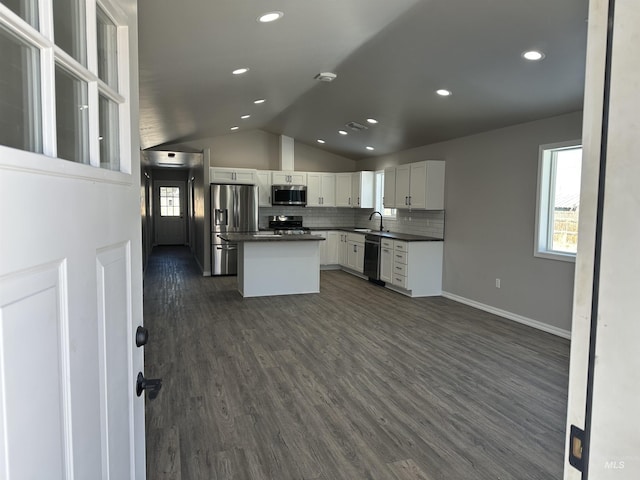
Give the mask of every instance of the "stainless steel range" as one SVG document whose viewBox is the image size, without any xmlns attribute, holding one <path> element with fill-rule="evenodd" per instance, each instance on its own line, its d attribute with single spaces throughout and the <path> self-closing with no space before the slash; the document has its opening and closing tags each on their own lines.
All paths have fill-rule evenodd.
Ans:
<svg viewBox="0 0 640 480">
<path fill-rule="evenodd" d="M 274 230 L 274 233 L 282 235 L 289 235 L 310 234 L 311 232 L 309 228 L 303 227 L 303 216 L 291 216 L 280 215 L 276 216 L 268 216 L 268 224 L 269 228 Z"/>
</svg>

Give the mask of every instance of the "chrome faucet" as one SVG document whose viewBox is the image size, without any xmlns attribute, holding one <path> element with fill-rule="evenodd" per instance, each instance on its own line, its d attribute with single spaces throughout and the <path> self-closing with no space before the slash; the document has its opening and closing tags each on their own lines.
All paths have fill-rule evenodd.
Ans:
<svg viewBox="0 0 640 480">
<path fill-rule="evenodd" d="M 383 229 L 383 218 L 382 214 L 378 211 L 375 211 L 370 215 L 369 220 L 372 220 L 372 217 L 376 214 L 380 215 L 380 225 L 379 229 L 382 233 Z"/>
</svg>

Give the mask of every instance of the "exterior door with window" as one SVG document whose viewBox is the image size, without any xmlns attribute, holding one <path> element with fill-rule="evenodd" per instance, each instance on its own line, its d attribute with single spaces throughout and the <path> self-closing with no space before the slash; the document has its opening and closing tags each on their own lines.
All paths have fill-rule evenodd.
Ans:
<svg viewBox="0 0 640 480">
<path fill-rule="evenodd" d="M 161 245 L 184 245 L 186 240 L 185 189 L 185 183 L 178 181 L 155 181 L 155 185 L 156 199 L 155 204 L 157 209 L 155 227 L 156 244 Z"/>
<path fill-rule="evenodd" d="M 143 369 L 143 352 L 134 343 L 135 327 L 142 323 L 142 269 L 140 219 L 140 174 L 137 123 L 137 21 L 135 0 L 59 0 L 42 2 L 26 0 L 0 3 L 0 257 L 0 478 L 6 480 L 145 479 L 144 397 L 136 397 L 136 374 Z"/>
</svg>

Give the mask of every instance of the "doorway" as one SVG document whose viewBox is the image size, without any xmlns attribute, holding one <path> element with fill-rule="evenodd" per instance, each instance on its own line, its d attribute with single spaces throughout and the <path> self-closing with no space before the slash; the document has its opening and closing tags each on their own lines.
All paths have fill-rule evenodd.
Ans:
<svg viewBox="0 0 640 480">
<path fill-rule="evenodd" d="M 181 181 L 154 181 L 155 213 L 155 245 L 184 245 L 187 243 L 186 234 L 186 217 L 185 213 L 186 201 L 185 203 L 186 195 L 185 182 Z"/>
</svg>

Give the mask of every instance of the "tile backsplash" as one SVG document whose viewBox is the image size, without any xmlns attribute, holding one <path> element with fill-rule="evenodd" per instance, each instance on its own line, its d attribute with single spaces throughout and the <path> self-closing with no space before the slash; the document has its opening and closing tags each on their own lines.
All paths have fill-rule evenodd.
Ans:
<svg viewBox="0 0 640 480">
<path fill-rule="evenodd" d="M 359 209 L 320 207 L 283 207 L 260 207 L 259 212 L 259 228 L 268 228 L 268 217 L 275 215 L 298 215 L 303 216 L 303 223 L 304 227 L 321 228 L 329 228 L 352 227 L 378 229 L 380 221 L 377 214 L 370 222 L 369 217 L 374 209 Z M 383 218 L 383 226 L 385 230 L 402 233 L 429 236 L 439 238 L 444 238 L 444 227 L 445 211 L 419 211 L 397 210 L 397 215 L 395 219 L 387 217 Z"/>
</svg>

